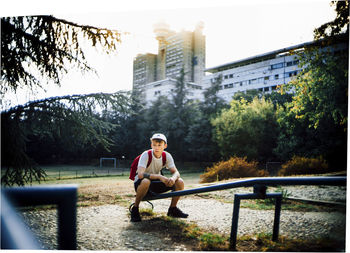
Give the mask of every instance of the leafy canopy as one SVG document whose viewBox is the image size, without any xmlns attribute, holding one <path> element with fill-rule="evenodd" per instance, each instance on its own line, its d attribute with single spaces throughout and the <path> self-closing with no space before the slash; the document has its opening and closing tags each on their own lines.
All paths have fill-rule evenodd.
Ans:
<svg viewBox="0 0 350 253">
<path fill-rule="evenodd" d="M 121 35 L 118 31 L 102 28 L 98 28 L 91 26 L 81 25 L 51 16 L 26 16 L 22 17 L 7 17 L 1 18 L 1 75 L 2 81 L 0 93 L 5 94 L 8 90 L 16 91 L 19 87 L 28 86 L 32 89 L 37 88 L 44 88 L 43 79 L 52 80 L 57 84 L 60 85 L 62 74 L 66 74 L 70 68 L 77 68 L 82 72 L 89 71 L 94 71 L 89 65 L 85 57 L 84 47 L 84 43 L 90 42 L 89 46 L 95 47 L 109 53 L 117 50 L 117 46 L 121 39 Z"/>
</svg>

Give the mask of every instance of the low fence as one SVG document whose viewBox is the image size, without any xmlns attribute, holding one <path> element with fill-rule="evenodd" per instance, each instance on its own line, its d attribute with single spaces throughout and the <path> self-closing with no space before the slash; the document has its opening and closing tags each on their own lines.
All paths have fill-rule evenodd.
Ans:
<svg viewBox="0 0 350 253">
<path fill-rule="evenodd" d="M 46 179 L 49 180 L 56 180 L 76 178 L 92 177 L 103 176 L 108 176 L 127 175 L 131 169 L 124 167 L 116 167 L 118 168 L 110 167 L 89 166 L 67 165 L 63 165 L 61 166 L 43 166 L 42 168 L 45 172 L 47 176 Z"/>
<path fill-rule="evenodd" d="M 52 180 L 73 179 L 89 177 L 110 176 L 122 176 L 129 175 L 132 161 L 128 160 L 111 160 L 109 164 L 105 162 L 101 165 L 101 163 L 94 165 L 46 165 L 40 166 L 45 172 L 47 175 L 46 180 Z M 181 173 L 196 172 L 204 172 L 205 168 L 209 167 L 213 163 L 202 163 L 188 162 L 182 163 L 180 162 L 175 165 L 179 168 Z"/>
</svg>

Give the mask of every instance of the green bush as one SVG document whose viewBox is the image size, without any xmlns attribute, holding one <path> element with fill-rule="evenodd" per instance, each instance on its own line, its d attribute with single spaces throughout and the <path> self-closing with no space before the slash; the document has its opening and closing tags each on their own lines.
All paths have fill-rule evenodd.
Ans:
<svg viewBox="0 0 350 253">
<path fill-rule="evenodd" d="M 308 158 L 304 157 L 294 156 L 293 158 L 284 164 L 283 164 L 281 169 L 278 173 L 279 176 L 299 175 L 302 174 L 319 174 L 324 173 L 328 171 L 328 165 L 326 161 L 321 157 L 315 158 Z"/>
<path fill-rule="evenodd" d="M 246 157 L 242 158 L 238 157 L 232 157 L 226 161 L 222 161 L 217 163 L 212 167 L 207 168 L 205 173 L 200 176 L 200 183 L 219 181 L 232 178 L 253 177 L 267 176 L 268 172 L 264 170 L 258 170 L 258 163 L 254 161 L 252 162 L 248 162 Z"/>
</svg>

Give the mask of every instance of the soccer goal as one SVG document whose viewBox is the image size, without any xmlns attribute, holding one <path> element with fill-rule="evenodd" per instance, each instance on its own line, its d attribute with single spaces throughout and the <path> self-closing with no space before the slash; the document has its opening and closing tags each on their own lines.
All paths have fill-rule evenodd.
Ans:
<svg viewBox="0 0 350 253">
<path fill-rule="evenodd" d="M 115 158 L 108 158 L 102 157 L 104 158 L 100 158 L 100 168 L 104 167 L 103 166 L 103 162 L 106 161 L 112 161 L 113 163 L 114 168 L 116 168 L 117 163 L 117 159 Z"/>
</svg>

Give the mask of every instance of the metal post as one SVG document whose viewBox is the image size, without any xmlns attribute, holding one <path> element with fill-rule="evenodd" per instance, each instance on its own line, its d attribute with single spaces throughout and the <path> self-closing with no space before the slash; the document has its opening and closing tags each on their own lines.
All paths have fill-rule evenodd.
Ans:
<svg viewBox="0 0 350 253">
<path fill-rule="evenodd" d="M 234 202 L 233 213 L 231 230 L 230 243 L 230 249 L 234 250 L 236 249 L 236 245 L 238 228 L 239 213 L 240 205 L 240 196 L 236 194 L 235 193 Z"/>
<path fill-rule="evenodd" d="M 76 203 L 77 199 L 76 194 L 68 197 L 63 200 L 58 206 L 58 222 L 59 226 L 58 235 L 58 244 L 60 250 L 74 250 L 77 248 L 76 235 Z"/>
<path fill-rule="evenodd" d="M 275 196 L 275 213 L 274 218 L 273 233 L 272 240 L 274 241 L 278 241 L 279 232 L 280 218 L 281 209 L 282 199 L 282 193 L 281 193 Z"/>
</svg>

